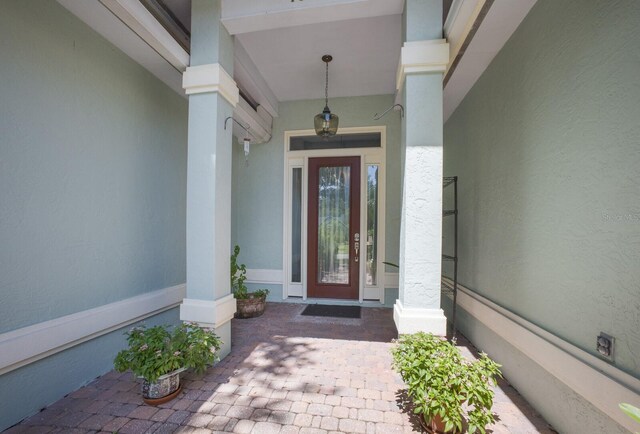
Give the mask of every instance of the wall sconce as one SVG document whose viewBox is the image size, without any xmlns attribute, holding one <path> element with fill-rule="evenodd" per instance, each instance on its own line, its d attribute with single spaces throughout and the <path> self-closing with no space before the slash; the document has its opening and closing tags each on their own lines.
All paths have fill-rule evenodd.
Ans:
<svg viewBox="0 0 640 434">
<path fill-rule="evenodd" d="M 247 167 L 248 165 L 248 158 L 250 151 L 250 140 L 247 136 L 243 140 L 243 146 L 245 158 L 245 163 Z M 246 127 L 232 117 L 230 116 L 225 119 L 224 127 L 225 131 L 227 127 L 227 123 L 230 119 L 234 122 L 244 130 L 246 131 L 247 135 L 249 135 L 249 127 Z"/>
<path fill-rule="evenodd" d="M 250 139 L 248 138 L 244 138 L 243 141 L 244 151 L 245 157 L 245 159 L 248 163 L 248 158 L 250 151 Z"/>
</svg>

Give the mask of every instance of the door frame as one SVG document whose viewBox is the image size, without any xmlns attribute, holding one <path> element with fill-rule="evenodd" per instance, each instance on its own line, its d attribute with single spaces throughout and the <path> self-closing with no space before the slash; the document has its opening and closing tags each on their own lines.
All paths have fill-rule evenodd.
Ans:
<svg viewBox="0 0 640 434">
<path fill-rule="evenodd" d="M 377 244 L 378 248 L 377 261 L 377 285 L 367 285 L 365 279 L 365 260 L 359 261 L 359 288 L 357 301 L 374 300 L 384 303 L 385 272 L 384 264 L 385 248 L 386 149 L 386 126 L 370 126 L 368 127 L 351 127 L 339 129 L 339 134 L 374 133 L 381 133 L 381 146 L 374 148 L 360 148 L 290 151 L 290 138 L 295 137 L 316 135 L 314 130 L 290 130 L 284 132 L 283 229 L 283 288 L 282 295 L 284 300 L 290 297 L 300 297 L 307 301 L 307 248 L 308 230 L 307 226 L 308 216 L 308 159 L 315 157 L 361 157 L 360 233 L 366 233 L 367 221 L 367 165 L 378 165 L 378 223 Z M 291 263 L 292 259 L 291 244 L 292 180 L 293 168 L 302 169 L 302 175 L 301 282 L 291 282 Z M 366 256 L 366 245 L 363 245 L 362 258 Z"/>
</svg>

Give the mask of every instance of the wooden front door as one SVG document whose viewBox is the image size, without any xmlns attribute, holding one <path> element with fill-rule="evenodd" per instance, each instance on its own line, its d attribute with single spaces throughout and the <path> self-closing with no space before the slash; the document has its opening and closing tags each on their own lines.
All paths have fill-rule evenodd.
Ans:
<svg viewBox="0 0 640 434">
<path fill-rule="evenodd" d="M 307 292 L 309 297 L 316 297 L 346 299 L 358 299 L 359 289 L 360 227 L 360 157 L 333 157 L 329 158 L 309 158 L 308 254 Z"/>
</svg>

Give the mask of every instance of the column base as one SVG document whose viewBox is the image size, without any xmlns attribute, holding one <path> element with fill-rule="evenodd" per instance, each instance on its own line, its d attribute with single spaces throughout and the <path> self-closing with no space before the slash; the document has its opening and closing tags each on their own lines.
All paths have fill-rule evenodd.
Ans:
<svg viewBox="0 0 640 434">
<path fill-rule="evenodd" d="M 223 342 L 219 355 L 221 359 L 227 356 L 231 350 L 231 321 L 236 311 L 236 301 L 232 294 L 226 296 L 217 300 L 184 299 L 180 307 L 180 320 L 185 321 L 198 323 L 201 327 L 212 328 Z"/>
<path fill-rule="evenodd" d="M 394 308 L 394 320 L 399 334 L 409 334 L 421 331 L 440 336 L 446 336 L 446 330 L 447 320 L 442 309 L 412 308 L 408 308 L 404 307 L 401 301 L 397 298 Z"/>
</svg>

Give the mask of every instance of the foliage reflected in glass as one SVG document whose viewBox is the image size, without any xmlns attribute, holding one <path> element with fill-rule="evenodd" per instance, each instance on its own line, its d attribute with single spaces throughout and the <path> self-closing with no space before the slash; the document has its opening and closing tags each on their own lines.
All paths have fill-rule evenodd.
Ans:
<svg viewBox="0 0 640 434">
<path fill-rule="evenodd" d="M 318 190 L 318 262 L 317 283 L 349 284 L 349 272 L 350 202 L 350 166 L 341 166 L 339 167 L 321 167 L 319 171 Z"/>
<path fill-rule="evenodd" d="M 367 228 L 366 251 L 366 262 L 365 279 L 367 285 L 373 286 L 377 285 L 377 245 L 378 223 L 378 165 L 369 165 L 367 168 Z"/>
<path fill-rule="evenodd" d="M 296 283 L 301 283 L 301 255 L 302 247 L 301 238 L 302 216 L 302 168 L 293 168 L 292 177 L 292 197 L 291 236 L 291 282 Z"/>
</svg>

